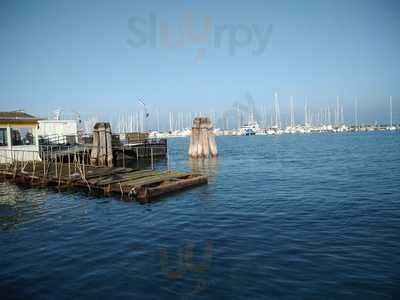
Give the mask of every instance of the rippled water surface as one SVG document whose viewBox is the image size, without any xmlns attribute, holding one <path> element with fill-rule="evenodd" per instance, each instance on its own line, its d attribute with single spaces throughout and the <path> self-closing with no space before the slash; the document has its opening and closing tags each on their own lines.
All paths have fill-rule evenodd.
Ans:
<svg viewBox="0 0 400 300">
<path fill-rule="evenodd" d="M 99 198 L 71 192 L 58 193 L 54 190 L 23 188 L 4 182 L 0 183 L 0 282 L 1 298 L 50 299 L 103 298 L 158 299 L 373 299 L 400 299 L 400 133 L 365 133 L 361 134 L 260 137 L 221 137 L 217 139 L 220 155 L 217 160 L 191 161 L 186 156 L 188 139 L 170 140 L 170 167 L 204 172 L 209 175 L 209 185 L 172 195 L 154 203 L 142 205 L 113 198 Z M 163 169 L 167 164 L 162 161 L 157 166 Z"/>
</svg>

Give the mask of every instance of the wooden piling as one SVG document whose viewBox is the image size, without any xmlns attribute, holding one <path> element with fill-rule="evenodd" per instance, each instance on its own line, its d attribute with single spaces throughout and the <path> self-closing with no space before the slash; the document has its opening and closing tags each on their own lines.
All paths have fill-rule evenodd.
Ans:
<svg viewBox="0 0 400 300">
<path fill-rule="evenodd" d="M 95 128 L 93 130 L 93 141 L 91 155 L 91 165 L 97 165 L 97 161 L 99 148 L 99 135 L 98 131 L 95 126 Z M 76 170 L 75 171 L 76 173 Z"/>
<path fill-rule="evenodd" d="M 105 133 L 106 135 L 106 145 L 107 161 L 107 165 L 108 167 L 112 167 L 113 165 L 113 159 L 112 142 L 112 138 L 111 127 L 109 123 L 105 123 L 106 125 Z"/>
<path fill-rule="evenodd" d="M 112 140 L 112 136 L 111 127 L 109 123 L 96 123 L 94 127 L 93 134 L 93 145 L 91 155 L 91 165 L 104 166 L 113 167 Z"/>
<path fill-rule="evenodd" d="M 217 147 L 213 131 L 213 127 L 210 120 L 207 118 L 198 117 L 193 120 L 193 125 L 191 135 L 191 139 L 189 149 L 189 156 L 192 158 L 208 158 L 211 154 L 212 158 L 218 155 Z"/>
</svg>

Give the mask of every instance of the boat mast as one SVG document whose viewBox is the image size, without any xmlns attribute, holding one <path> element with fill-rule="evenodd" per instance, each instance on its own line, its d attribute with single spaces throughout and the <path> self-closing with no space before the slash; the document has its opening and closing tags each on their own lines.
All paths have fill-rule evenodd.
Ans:
<svg viewBox="0 0 400 300">
<path fill-rule="evenodd" d="M 172 126 L 172 112 L 169 112 L 169 124 L 170 132 L 174 131 L 171 129 L 173 129 Z"/>
<path fill-rule="evenodd" d="M 268 126 L 268 108 L 266 104 L 264 104 L 264 125 L 266 129 Z"/>
<path fill-rule="evenodd" d="M 160 123 L 159 120 L 160 122 L 159 117 L 159 108 L 157 108 L 157 131 L 160 132 Z"/>
<path fill-rule="evenodd" d="M 304 116 L 305 121 L 304 123 L 306 128 L 308 125 L 308 98 L 306 95 L 305 100 L 305 104 L 304 111 L 305 115 Z"/>
<path fill-rule="evenodd" d="M 341 125 L 344 125 L 344 108 L 342 103 L 341 108 Z"/>
<path fill-rule="evenodd" d="M 327 109 L 328 119 L 328 125 L 332 125 L 331 122 L 331 115 L 330 106 L 329 104 Z"/>
<path fill-rule="evenodd" d="M 241 117 L 240 111 L 239 106 L 239 105 L 238 103 L 236 107 L 237 113 L 237 120 L 238 128 L 237 126 L 238 130 L 241 126 L 241 119 L 240 121 Z"/>
<path fill-rule="evenodd" d="M 293 129 L 294 125 L 294 109 L 293 96 L 291 96 L 290 101 L 290 108 L 291 112 L 290 115 L 290 125 Z"/>
<path fill-rule="evenodd" d="M 389 101 L 390 99 L 389 103 L 390 101 L 390 127 L 393 127 L 393 119 L 392 104 L 392 96 L 390 96 Z"/>
<path fill-rule="evenodd" d="M 355 104 L 354 102 L 355 108 L 354 106 L 355 116 L 354 114 L 355 122 L 355 126 L 358 127 L 358 99 L 356 96 L 355 100 Z"/>
<path fill-rule="evenodd" d="M 339 125 L 340 122 L 339 117 L 340 119 L 339 115 L 340 107 L 339 109 L 340 105 L 339 100 L 339 96 L 337 96 L 336 103 L 335 118 L 335 124 L 336 126 Z"/>
<path fill-rule="evenodd" d="M 278 129 L 279 128 L 281 127 L 280 120 L 280 115 L 278 99 L 278 95 L 275 91 L 275 125 Z"/>
</svg>

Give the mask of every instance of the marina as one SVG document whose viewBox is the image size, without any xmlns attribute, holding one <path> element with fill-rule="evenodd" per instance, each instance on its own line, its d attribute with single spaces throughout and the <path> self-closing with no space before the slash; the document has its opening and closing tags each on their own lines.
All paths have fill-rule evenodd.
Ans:
<svg viewBox="0 0 400 300">
<path fill-rule="evenodd" d="M 82 132 L 76 120 L 61 120 L 59 113 L 54 120 L 44 120 L 22 112 L 0 112 L 0 127 L 2 127 L 2 139 L 3 147 L 0 147 L 0 175 L 17 183 L 35 186 L 51 186 L 60 189 L 85 189 L 89 192 L 108 194 L 118 194 L 125 199 L 133 199 L 144 202 L 169 194 L 207 183 L 208 177 L 200 173 L 181 172 L 170 169 L 169 164 L 167 139 L 171 136 L 145 132 L 128 132 L 112 134 L 110 123 L 95 123 L 93 132 Z M 235 131 L 226 132 L 214 128 L 209 118 L 194 118 L 192 130 L 184 129 L 184 134 L 180 135 L 178 131 L 173 133 L 173 137 L 187 136 L 186 131 L 192 137 L 187 149 L 191 158 L 207 159 L 210 154 L 213 158 L 218 155 L 215 136 L 228 135 L 259 136 L 270 135 L 318 133 L 334 133 L 382 131 L 394 131 L 398 128 L 392 124 L 392 102 L 390 97 L 390 125 L 385 127 L 339 126 L 324 125 L 319 128 L 311 125 L 299 126 L 294 123 L 293 101 L 291 97 L 290 126 L 284 129 L 281 125 L 278 98 L 275 93 L 274 125 L 270 128 L 261 128 L 251 112 L 248 122 Z M 166 160 L 168 164 L 163 170 L 155 170 L 156 160 Z M 136 161 L 136 167 L 131 167 L 132 161 Z M 144 167 L 142 162 L 148 162 L 148 167 Z M 306 112 L 304 120 L 308 121 Z M 338 105 L 337 112 L 341 111 Z"/>
<path fill-rule="evenodd" d="M 278 1 L 274 0 L 234 1 L 141 1 L 123 0 L 13 1 L 1 1 L 0 146 L 0 300 L 64 300 L 77 299 L 181 300 L 315 299 L 366 300 L 400 299 L 400 85 L 400 2 L 394 0 Z"/>
</svg>

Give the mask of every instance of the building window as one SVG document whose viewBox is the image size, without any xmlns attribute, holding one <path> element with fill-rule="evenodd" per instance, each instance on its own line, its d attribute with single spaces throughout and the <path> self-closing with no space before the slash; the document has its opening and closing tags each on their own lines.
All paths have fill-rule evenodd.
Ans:
<svg viewBox="0 0 400 300">
<path fill-rule="evenodd" d="M 7 136 L 7 129 L 5 128 L 0 128 L 0 146 L 6 146 L 8 145 Z"/>
<path fill-rule="evenodd" d="M 11 135 L 12 145 L 34 145 L 35 143 L 33 132 L 32 128 L 12 128 L 11 131 Z"/>
</svg>

